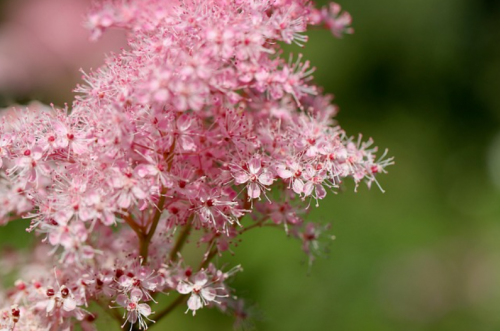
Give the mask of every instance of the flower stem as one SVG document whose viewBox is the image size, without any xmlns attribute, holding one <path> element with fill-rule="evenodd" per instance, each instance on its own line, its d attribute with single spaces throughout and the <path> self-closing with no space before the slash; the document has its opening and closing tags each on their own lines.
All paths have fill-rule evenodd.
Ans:
<svg viewBox="0 0 500 331">
<path fill-rule="evenodd" d="M 187 221 L 181 232 L 178 237 L 176 242 L 170 253 L 169 257 L 169 261 L 174 262 L 177 260 L 178 256 L 178 251 L 179 253 L 182 249 L 190 232 L 193 215 Z"/>
<path fill-rule="evenodd" d="M 149 247 L 149 245 L 158 225 L 163 209 L 166 199 L 167 187 L 162 187 L 160 194 L 159 200 L 157 206 L 157 210 L 156 210 L 151 223 L 151 226 L 147 234 L 142 238 L 140 248 L 140 255 L 143 259 L 143 264 L 147 263 Z"/>
<path fill-rule="evenodd" d="M 149 250 L 149 245 L 153 236 L 154 236 L 155 232 L 164 209 L 164 205 L 166 200 L 166 195 L 169 188 L 162 186 L 160 192 L 158 204 L 157 204 L 155 213 L 151 222 L 151 226 L 148 232 L 143 237 L 139 237 L 140 241 L 140 256 L 143 258 L 142 263 L 143 264 L 147 263 Z M 168 152 L 164 152 L 163 156 L 168 165 L 167 169 L 169 173 L 173 163 L 175 146 L 176 142 L 174 140 Z"/>
</svg>

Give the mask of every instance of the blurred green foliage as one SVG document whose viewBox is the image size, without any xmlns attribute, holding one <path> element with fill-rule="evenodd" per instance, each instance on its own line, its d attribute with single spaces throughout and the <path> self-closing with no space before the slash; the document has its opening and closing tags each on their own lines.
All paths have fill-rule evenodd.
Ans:
<svg viewBox="0 0 500 331">
<path fill-rule="evenodd" d="M 337 195 L 330 194 L 310 215 L 310 219 L 332 222 L 332 232 L 336 237 L 328 259 L 317 259 L 310 272 L 299 244 L 277 229 L 266 228 L 246 234 L 243 241 L 235 250 L 236 256 L 221 259 L 230 266 L 241 263 L 246 271 L 238 275 L 233 283 L 238 295 L 255 303 L 256 329 L 264 331 L 383 330 L 426 330 L 447 331 L 500 329 L 500 161 L 500 2 L 493 0 L 345 0 L 340 4 L 353 15 L 356 34 L 335 41 L 327 31 L 312 31 L 306 48 L 290 47 L 293 53 L 301 52 L 317 67 L 316 82 L 337 97 L 335 101 L 340 107 L 339 122 L 349 134 L 363 133 L 366 138 L 373 137 L 378 146 L 389 149 L 397 163 L 379 180 L 386 193 L 361 187 L 355 194 L 351 182 Z M 201 310 L 195 318 L 185 316 L 181 307 L 154 329 L 198 330 L 231 330 L 232 319 L 213 310 Z M 14 224 L 0 230 L 0 242 L 23 242 L 29 235 L 23 234 L 24 224 Z"/>
</svg>

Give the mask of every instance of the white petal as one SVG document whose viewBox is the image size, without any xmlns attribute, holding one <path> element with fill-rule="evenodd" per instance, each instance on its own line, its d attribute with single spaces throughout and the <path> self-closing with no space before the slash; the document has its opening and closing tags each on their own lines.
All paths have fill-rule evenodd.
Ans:
<svg viewBox="0 0 500 331">
<path fill-rule="evenodd" d="M 198 295 L 194 294 L 192 294 L 189 299 L 187 303 L 189 309 L 193 311 L 193 313 L 197 310 L 201 308 L 203 306 L 202 303 L 201 299 Z"/>
<path fill-rule="evenodd" d="M 179 282 L 178 286 L 177 287 L 177 291 L 182 294 L 187 294 L 192 292 L 193 288 L 193 286 L 187 283 L 183 282 Z"/>
<path fill-rule="evenodd" d="M 144 199 L 148 196 L 147 195 L 140 187 L 136 186 L 135 185 L 132 189 L 132 192 L 137 199 Z"/>
<path fill-rule="evenodd" d="M 151 313 L 151 309 L 149 305 L 145 303 L 141 303 L 143 304 L 139 304 L 137 310 L 138 308 L 139 313 L 143 315 L 144 316 L 149 316 Z"/>
<path fill-rule="evenodd" d="M 63 309 L 66 311 L 71 311 L 75 309 L 76 307 L 76 301 L 73 299 L 68 297 L 64 300 Z"/>
<path fill-rule="evenodd" d="M 206 287 L 201 290 L 201 294 L 204 299 L 208 301 L 212 301 L 215 300 L 216 296 L 216 292 L 215 289 L 208 287 Z"/>
<path fill-rule="evenodd" d="M 55 300 L 56 299 L 52 298 L 48 300 L 48 303 L 46 308 L 46 312 L 49 313 L 53 310 L 54 310 L 55 306 Z"/>
<path fill-rule="evenodd" d="M 203 272 L 199 272 L 194 278 L 195 286 L 196 287 L 200 288 L 205 285 L 208 281 L 207 275 Z"/>
</svg>

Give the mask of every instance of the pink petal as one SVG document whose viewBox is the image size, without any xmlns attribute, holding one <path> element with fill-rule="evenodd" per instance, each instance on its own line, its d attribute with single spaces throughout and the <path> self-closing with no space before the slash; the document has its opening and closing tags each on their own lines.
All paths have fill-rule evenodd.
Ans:
<svg viewBox="0 0 500 331">
<path fill-rule="evenodd" d="M 73 215 L 73 212 L 68 209 L 64 210 L 61 210 L 55 213 L 54 216 L 54 220 L 60 225 L 66 225 L 70 219 Z"/>
<path fill-rule="evenodd" d="M 183 135 L 180 139 L 180 143 L 184 151 L 195 151 L 197 146 L 196 145 L 194 141 L 191 137 Z"/>
<path fill-rule="evenodd" d="M 158 170 L 155 166 L 146 164 L 139 164 L 135 169 L 135 171 L 139 177 L 143 178 L 147 176 L 152 176 L 156 175 L 159 171 Z"/>
<path fill-rule="evenodd" d="M 276 168 L 276 173 L 277 171 L 278 176 L 284 179 L 290 178 L 293 174 L 290 170 L 287 170 L 284 166 L 280 166 Z"/>
<path fill-rule="evenodd" d="M 242 172 L 238 172 L 232 175 L 235 180 L 236 184 L 242 184 L 248 182 L 249 178 L 249 176 L 246 172 L 240 171 Z"/>
<path fill-rule="evenodd" d="M 78 213 L 79 217 L 82 221 L 87 221 L 95 218 L 96 216 L 96 212 L 93 208 L 83 207 L 84 208 L 80 208 Z"/>
<path fill-rule="evenodd" d="M 299 194 L 303 193 L 304 189 L 304 184 L 301 179 L 297 179 L 293 181 L 292 187 L 294 192 L 298 194 Z"/>
<path fill-rule="evenodd" d="M 94 257 L 95 253 L 94 249 L 90 246 L 86 245 L 87 246 L 83 246 L 81 250 L 82 254 L 82 257 L 86 259 L 92 259 Z"/>
<path fill-rule="evenodd" d="M 127 319 L 131 324 L 135 324 L 138 318 L 138 314 L 137 310 L 132 310 L 134 311 L 129 311 L 127 318 Z"/>
<path fill-rule="evenodd" d="M 184 131 L 188 130 L 191 125 L 193 119 L 186 115 L 182 115 L 184 116 L 180 116 L 177 120 L 177 127 L 178 127 L 180 131 Z"/>
<path fill-rule="evenodd" d="M 264 185 L 271 185 L 274 181 L 274 177 L 270 172 L 266 171 L 265 171 L 258 178 L 260 183 Z"/>
<path fill-rule="evenodd" d="M 116 301 L 120 306 L 125 307 L 128 305 L 129 301 L 128 297 L 124 294 L 119 294 L 116 299 Z"/>
<path fill-rule="evenodd" d="M 16 165 L 20 167 L 27 167 L 31 165 L 32 161 L 30 157 L 22 157 L 16 160 Z"/>
<path fill-rule="evenodd" d="M 52 125 L 56 133 L 57 133 L 60 135 L 65 136 L 68 132 L 66 125 L 58 121 L 55 121 Z"/>
<path fill-rule="evenodd" d="M 60 233 L 56 231 L 53 231 L 48 234 L 49 243 L 54 246 L 59 244 L 60 242 Z"/>
<path fill-rule="evenodd" d="M 261 168 L 261 160 L 257 158 L 252 158 L 248 163 L 250 173 L 253 174 L 258 174 Z"/>
<path fill-rule="evenodd" d="M 327 194 L 326 191 L 322 185 L 318 184 L 316 186 L 315 184 L 316 193 L 316 197 L 319 199 L 323 199 L 326 195 Z"/>
<path fill-rule="evenodd" d="M 190 108 L 197 111 L 198 110 L 199 110 L 203 107 L 205 99 L 202 95 L 198 94 L 197 94 L 190 96 L 190 98 L 188 100 Z"/>
<path fill-rule="evenodd" d="M 130 296 L 130 301 L 135 302 L 137 302 L 141 300 L 143 296 L 142 290 L 135 288 L 131 291 Z"/>
<path fill-rule="evenodd" d="M 314 187 L 312 182 L 307 182 L 304 187 L 303 190 L 304 195 L 307 196 L 311 195 L 312 192 Z"/>
<path fill-rule="evenodd" d="M 54 143 L 54 146 L 57 148 L 66 148 L 68 146 L 69 142 L 66 136 L 58 136 Z"/>
<path fill-rule="evenodd" d="M 131 202 L 131 199 L 130 194 L 126 193 L 122 193 L 119 197 L 118 196 L 117 203 L 120 208 L 126 209 L 130 206 Z"/>
<path fill-rule="evenodd" d="M 107 226 L 115 224 L 115 217 L 113 213 L 104 211 L 104 215 L 103 224 Z"/>
<path fill-rule="evenodd" d="M 248 186 L 248 196 L 253 199 L 255 198 L 259 198 L 261 193 L 260 187 L 255 183 L 250 183 Z"/>
<path fill-rule="evenodd" d="M 71 147 L 74 153 L 78 155 L 85 154 L 83 153 L 87 152 L 88 148 L 86 144 L 74 141 L 73 142 L 71 145 Z"/>
<path fill-rule="evenodd" d="M 34 147 L 31 151 L 31 156 L 34 160 L 38 160 L 42 158 L 43 154 L 43 152 L 42 148 L 38 147 Z"/>
</svg>

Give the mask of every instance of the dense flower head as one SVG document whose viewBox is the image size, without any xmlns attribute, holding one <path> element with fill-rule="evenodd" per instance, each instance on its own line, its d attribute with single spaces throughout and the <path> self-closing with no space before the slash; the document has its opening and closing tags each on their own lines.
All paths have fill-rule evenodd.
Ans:
<svg viewBox="0 0 500 331">
<path fill-rule="evenodd" d="M 76 87 L 77 96 L 71 107 L 60 108 L 33 104 L 25 110 L 12 110 L 4 115 L 0 124 L 0 200 L 2 204 L 0 222 L 5 223 L 20 216 L 31 220 L 30 230 L 39 233 L 46 244 L 54 247 L 47 263 L 56 267 L 27 281 L 20 281 L 2 302 L 7 302 L 0 312 L 0 330 L 32 329 L 42 325 L 48 330 L 66 329 L 77 322 L 90 331 L 94 314 L 86 309 L 90 301 L 124 311 L 123 327 L 129 322 L 130 328 L 146 329 L 156 317 L 151 308 L 162 293 L 178 292 L 193 313 L 205 306 L 215 306 L 223 310 L 242 305 L 224 282 L 241 267 L 225 273 L 209 261 L 229 248 L 249 229 L 266 225 L 283 226 L 286 231 L 300 240 L 311 261 L 323 228 L 303 220 L 311 203 L 317 205 L 328 193 L 336 190 L 346 178 L 352 178 L 356 186 L 364 180 L 369 187 L 393 160 L 377 157 L 372 142 L 348 136 L 333 119 L 337 109 L 312 81 L 313 68 L 301 55 L 283 60 L 279 42 L 305 46 L 307 25 L 326 26 L 336 36 L 351 32 L 349 14 L 341 12 L 337 4 L 317 10 L 309 0 L 195 0 L 189 1 L 155 0 L 116 1 L 98 2 L 88 16 L 87 24 L 96 39 L 108 28 L 118 27 L 129 31 L 128 49 L 109 57 L 103 67 L 82 76 L 86 84 Z M 199 267 L 187 265 L 180 254 L 186 239 L 195 231 L 202 233 L 198 245 L 204 248 Z"/>
</svg>

